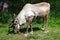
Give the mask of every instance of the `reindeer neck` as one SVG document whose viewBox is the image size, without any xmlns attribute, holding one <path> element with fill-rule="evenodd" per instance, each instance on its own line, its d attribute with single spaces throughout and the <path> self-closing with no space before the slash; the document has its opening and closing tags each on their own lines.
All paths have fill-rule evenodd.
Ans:
<svg viewBox="0 0 60 40">
<path fill-rule="evenodd" d="M 18 19 L 20 25 L 21 25 L 26 22 L 25 17 L 25 13 L 23 9 L 18 15 L 16 18 Z"/>
</svg>

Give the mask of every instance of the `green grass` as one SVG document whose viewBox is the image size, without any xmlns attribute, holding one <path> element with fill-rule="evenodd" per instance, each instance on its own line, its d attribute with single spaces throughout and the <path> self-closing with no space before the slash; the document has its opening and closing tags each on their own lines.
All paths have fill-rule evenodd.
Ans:
<svg viewBox="0 0 60 40">
<path fill-rule="evenodd" d="M 28 33 L 28 38 L 26 39 L 24 36 L 24 34 L 8 34 L 7 36 L 8 30 L 8 24 L 4 24 L 0 23 L 0 40 L 56 40 L 60 40 L 60 19 L 53 18 L 49 18 L 49 27 L 48 25 L 49 32 L 45 34 L 42 30 L 40 30 L 34 31 L 34 34 L 32 36 L 29 31 Z M 36 27 L 41 28 L 41 25 L 37 23 L 34 23 L 33 21 L 33 28 Z M 23 28 L 27 28 L 25 26 L 27 25 L 23 26 Z"/>
<path fill-rule="evenodd" d="M 60 12 L 57 13 L 51 12 L 49 15 L 50 15 L 49 20 L 48 20 L 48 30 L 49 30 L 49 32 L 45 34 L 42 30 L 36 30 L 36 29 L 34 29 L 35 30 L 33 35 L 30 34 L 30 32 L 28 32 L 28 38 L 26 38 L 24 37 L 24 34 L 8 34 L 8 28 L 9 26 L 8 26 L 10 24 L 0 23 L 0 40 L 60 40 L 60 17 L 59 18 L 60 14 L 59 14 Z M 33 28 L 41 28 L 42 23 L 37 23 L 37 21 L 32 23 L 33 26 Z M 26 28 L 26 24 L 22 26 L 22 30 L 23 28 Z M 41 21 L 40 21 L 41 22 Z M 7 34 L 8 34 L 8 35 Z"/>
</svg>

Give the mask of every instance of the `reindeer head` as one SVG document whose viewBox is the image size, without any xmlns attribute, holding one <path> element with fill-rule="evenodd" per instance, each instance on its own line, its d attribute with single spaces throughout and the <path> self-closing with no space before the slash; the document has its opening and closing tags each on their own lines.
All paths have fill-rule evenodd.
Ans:
<svg viewBox="0 0 60 40">
<path fill-rule="evenodd" d="M 10 25 L 10 29 L 12 27 L 16 27 L 14 26 L 18 24 L 18 20 L 16 19 L 15 19 L 10 23 L 9 27 Z"/>
<path fill-rule="evenodd" d="M 13 14 L 13 19 L 9 26 L 11 27 L 15 27 L 14 26 L 16 23 L 16 19 L 15 21 L 16 16 L 17 15 Z"/>
<path fill-rule="evenodd" d="M 18 29 L 18 19 L 14 17 L 9 27 L 9 28 L 13 28 L 14 33 L 17 33 Z M 14 15 L 15 17 L 15 14 Z"/>
</svg>

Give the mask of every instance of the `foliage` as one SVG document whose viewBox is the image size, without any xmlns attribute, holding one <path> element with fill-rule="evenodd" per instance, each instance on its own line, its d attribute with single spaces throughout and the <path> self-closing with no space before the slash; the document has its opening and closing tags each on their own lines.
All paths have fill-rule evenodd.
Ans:
<svg viewBox="0 0 60 40">
<path fill-rule="evenodd" d="M 12 17 L 11 13 L 7 12 L 1 12 L 0 15 L 0 22 L 5 23 L 9 23 L 11 21 Z"/>
</svg>

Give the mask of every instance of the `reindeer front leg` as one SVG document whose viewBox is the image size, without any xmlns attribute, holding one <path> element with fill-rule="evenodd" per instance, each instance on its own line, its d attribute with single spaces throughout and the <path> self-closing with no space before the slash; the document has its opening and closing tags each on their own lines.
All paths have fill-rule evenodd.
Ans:
<svg viewBox="0 0 60 40">
<path fill-rule="evenodd" d="M 45 33 L 49 32 L 48 29 L 48 14 L 46 17 L 46 25 L 45 30 L 46 28 Z"/>
<path fill-rule="evenodd" d="M 30 34 L 33 34 L 33 31 L 32 24 L 30 24 L 31 31 Z"/>
<path fill-rule="evenodd" d="M 42 27 L 42 31 L 45 31 L 44 24 L 44 16 L 43 18 L 43 22 Z"/>
<path fill-rule="evenodd" d="M 33 34 L 32 23 L 32 19 L 33 21 L 34 16 L 30 16 L 29 18 L 28 16 L 27 23 L 26 35 L 25 36 L 29 35 L 27 34 L 28 32 L 29 26 L 31 28 L 31 32 L 29 33 Z"/>
<path fill-rule="evenodd" d="M 27 37 L 28 33 L 29 26 L 29 22 L 27 22 L 27 28 L 25 33 L 24 36 Z"/>
<path fill-rule="evenodd" d="M 29 23 L 31 30 L 30 34 L 33 34 L 32 22 L 32 21 L 34 17 L 35 16 L 31 16 L 29 19 Z"/>
</svg>

